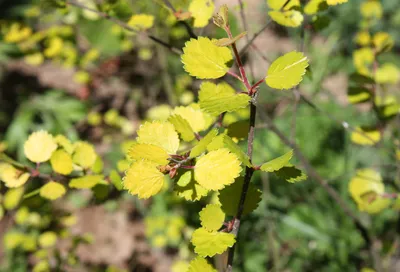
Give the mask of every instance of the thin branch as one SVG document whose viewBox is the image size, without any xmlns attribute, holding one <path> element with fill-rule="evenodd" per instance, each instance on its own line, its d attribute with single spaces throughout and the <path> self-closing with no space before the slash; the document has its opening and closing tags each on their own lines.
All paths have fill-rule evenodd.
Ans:
<svg viewBox="0 0 400 272">
<path fill-rule="evenodd" d="M 103 18 L 111 21 L 123 28 L 131 32 L 138 33 L 143 33 L 146 37 L 159 44 L 167 48 L 172 52 L 179 55 L 183 53 L 181 49 L 175 47 L 167 42 L 166 42 L 155 36 L 146 32 L 140 31 L 136 30 L 138 29 L 133 28 L 126 23 L 116 18 L 111 16 L 108 14 L 89 7 L 78 2 L 74 0 L 66 0 L 66 4 L 73 6 L 96 13 L 98 15 Z"/>
<path fill-rule="evenodd" d="M 248 30 L 248 26 L 246 18 L 244 11 L 244 5 L 242 0 L 238 0 L 240 9 L 240 15 L 242 20 L 243 26 L 243 30 L 247 32 Z M 249 62 L 250 74 L 252 78 L 252 82 L 255 79 L 253 66 L 252 63 L 251 59 L 249 59 Z M 249 43 L 250 39 L 248 35 L 246 35 L 246 42 Z"/>
<path fill-rule="evenodd" d="M 269 20 L 259 31 L 255 33 L 251 39 L 247 42 L 245 46 L 240 50 L 239 55 L 242 56 L 246 53 L 247 50 L 252 44 L 257 37 L 268 28 L 269 24 L 273 21 Z"/>
</svg>

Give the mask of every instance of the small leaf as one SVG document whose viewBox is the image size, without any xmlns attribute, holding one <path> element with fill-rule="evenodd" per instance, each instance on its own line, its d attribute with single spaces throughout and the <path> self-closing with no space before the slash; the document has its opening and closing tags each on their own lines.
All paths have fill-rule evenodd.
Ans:
<svg viewBox="0 0 400 272">
<path fill-rule="evenodd" d="M 241 162 L 248 167 L 252 167 L 252 165 L 247 154 L 245 154 L 241 148 L 227 135 L 224 135 L 223 142 L 224 142 L 224 146 L 229 149 L 232 153 L 236 154 L 236 155 Z"/>
<path fill-rule="evenodd" d="M 268 13 L 272 20 L 281 25 L 289 27 L 299 27 L 302 23 L 304 19 L 302 13 L 296 10 L 290 10 L 286 11 L 272 11 L 268 12 Z"/>
<path fill-rule="evenodd" d="M 213 16 L 213 23 L 219 27 L 223 29 L 229 27 L 229 12 L 228 7 L 225 3 L 224 5 L 222 5 L 216 15 Z"/>
<path fill-rule="evenodd" d="M 243 177 L 239 177 L 232 185 L 226 187 L 220 191 L 218 197 L 220 202 L 222 206 L 222 210 L 224 211 L 226 215 L 232 216 L 236 216 L 241 195 L 243 187 L 243 183 L 244 181 Z M 256 188 L 254 184 L 250 183 L 248 189 L 247 194 L 244 205 L 243 211 L 243 215 L 247 215 L 256 209 L 261 199 L 262 192 Z"/>
<path fill-rule="evenodd" d="M 6 210 L 11 210 L 15 208 L 19 203 L 23 195 L 24 191 L 24 187 L 20 187 L 18 188 L 14 188 L 7 191 L 4 196 L 3 201 L 3 205 Z"/>
<path fill-rule="evenodd" d="M 247 33 L 248 32 L 243 32 L 238 35 L 232 38 L 222 38 L 218 40 L 213 41 L 214 44 L 220 47 L 230 46 L 231 45 L 236 42 L 240 39 L 244 37 Z"/>
<path fill-rule="evenodd" d="M 174 127 L 171 123 L 167 122 L 157 121 L 151 122 L 145 122 L 145 124 L 141 125 L 137 132 L 138 136 L 137 141 L 139 143 L 151 144 L 162 148 L 166 150 L 168 154 L 176 154 L 179 147 L 179 138 L 177 133 Z"/>
<path fill-rule="evenodd" d="M 283 7 L 283 10 L 288 10 L 294 7 L 299 7 L 300 5 L 300 1 L 298 0 L 267 0 L 268 5 L 271 9 L 276 10 L 281 10 Z"/>
<path fill-rule="evenodd" d="M 195 181 L 194 176 L 194 172 L 193 170 L 189 170 L 184 173 L 180 176 L 178 181 L 174 189 L 177 192 L 178 196 L 183 198 L 188 201 L 197 201 L 208 194 L 209 191 L 207 190 Z"/>
<path fill-rule="evenodd" d="M 354 143 L 361 145 L 374 145 L 380 141 L 381 137 L 380 131 L 375 129 L 376 128 L 362 127 L 357 127 L 351 134 L 351 141 Z"/>
<path fill-rule="evenodd" d="M 266 81 L 267 85 L 272 88 L 279 89 L 289 89 L 294 87 L 302 81 L 302 77 L 305 73 L 308 66 L 308 61 L 306 57 L 300 52 L 293 51 L 284 55 L 280 57 L 272 63 L 268 70 Z"/>
<path fill-rule="evenodd" d="M 249 105 L 250 96 L 246 94 L 236 94 L 235 90 L 226 83 L 221 83 L 217 85 L 213 83 L 209 82 L 203 82 L 200 87 L 199 96 L 199 102 L 201 109 L 210 114 L 216 116 L 224 112 L 229 112 L 236 111 Z"/>
<path fill-rule="evenodd" d="M 190 262 L 187 272 L 217 272 L 206 260 L 200 257 L 197 257 Z"/>
<path fill-rule="evenodd" d="M 194 158 L 200 155 L 204 152 L 206 151 L 207 147 L 216 136 L 218 133 L 218 129 L 214 128 L 203 138 L 197 143 L 195 147 L 194 146 L 190 153 L 190 158 Z"/>
<path fill-rule="evenodd" d="M 195 166 L 195 178 L 198 183 L 206 189 L 211 190 L 219 190 L 230 184 L 234 182 L 235 178 L 238 177 L 242 169 L 240 165 L 241 163 L 235 155 L 229 152 L 229 150 L 225 148 L 221 148 L 223 149 L 215 150 L 210 152 L 206 155 L 202 156 L 197 162 Z"/>
<path fill-rule="evenodd" d="M 49 160 L 52 154 L 56 149 L 57 145 L 52 135 L 45 131 L 41 130 L 33 133 L 29 136 L 28 140 L 24 143 L 24 151 L 25 155 L 29 160 L 33 162 L 38 163 L 44 162 Z"/>
<path fill-rule="evenodd" d="M 139 198 L 148 198 L 158 193 L 162 189 L 164 182 L 164 176 L 156 167 L 157 165 L 148 161 L 141 160 L 133 163 L 129 168 L 126 173 L 126 175 L 123 179 L 124 188 L 128 190 L 130 194 L 134 195 L 138 195 Z"/>
<path fill-rule="evenodd" d="M 154 17 L 153 15 L 143 14 L 135 14 L 137 15 L 133 15 L 129 20 L 127 24 L 131 27 L 137 30 L 144 30 L 148 29 L 152 27 L 154 23 Z"/>
<path fill-rule="evenodd" d="M 194 131 L 192 129 L 190 125 L 187 120 L 186 120 L 179 115 L 174 114 L 176 115 L 171 115 L 168 120 L 168 121 L 174 125 L 176 131 L 180 134 L 182 139 L 187 142 L 188 142 L 192 141 L 195 137 Z"/>
<path fill-rule="evenodd" d="M 145 159 L 153 162 L 159 165 L 167 165 L 169 161 L 168 160 L 169 156 L 166 151 L 162 148 L 158 146 L 150 144 L 138 143 L 134 143 L 131 147 L 128 152 L 128 154 L 129 158 L 135 161 L 141 160 Z"/>
<path fill-rule="evenodd" d="M 395 65 L 391 63 L 384 63 L 376 70 L 375 79 L 377 83 L 384 84 L 393 84 L 393 85 L 398 83 L 400 79 L 400 72 L 399 68 Z"/>
<path fill-rule="evenodd" d="M 377 32 L 373 37 L 373 43 L 376 49 L 376 51 L 377 53 L 386 52 L 392 49 L 394 45 L 394 41 L 393 37 L 391 37 L 389 33 L 383 32 Z"/>
<path fill-rule="evenodd" d="M 233 234 L 222 232 L 210 232 L 203 228 L 199 228 L 194 231 L 192 237 L 191 241 L 194 246 L 194 252 L 203 257 L 207 257 L 207 256 L 211 257 L 217 254 L 220 254 L 227 250 L 227 248 L 232 247 L 235 242 L 235 237 Z"/>
<path fill-rule="evenodd" d="M 47 231 L 43 233 L 38 237 L 38 242 L 41 247 L 44 248 L 48 248 L 54 246 L 56 243 L 58 238 L 56 233 L 52 231 Z"/>
<path fill-rule="evenodd" d="M 304 13 L 308 15 L 313 15 L 325 9 L 326 4 L 325 0 L 311 0 L 309 1 L 308 1 L 304 8 Z"/>
<path fill-rule="evenodd" d="M 54 171 L 63 175 L 69 175 L 73 170 L 73 163 L 71 155 L 66 152 L 65 150 L 61 149 L 60 149 L 52 153 L 52 155 L 50 161 L 52 167 Z"/>
<path fill-rule="evenodd" d="M 282 168 L 288 164 L 293 155 L 293 150 L 290 150 L 290 151 L 281 156 L 263 164 L 260 169 L 265 172 L 273 172 L 278 170 Z"/>
<path fill-rule="evenodd" d="M 371 97 L 371 93 L 367 88 L 361 87 L 350 87 L 348 90 L 348 99 L 350 103 L 355 104 L 356 104 L 368 101 Z"/>
<path fill-rule="evenodd" d="M 207 124 L 206 117 L 203 111 L 199 109 L 197 104 L 197 108 L 194 108 L 196 107 L 191 105 L 184 107 L 186 106 L 175 107 L 172 113 L 172 114 L 176 114 L 179 115 L 188 122 L 189 125 L 194 132 L 199 132 L 204 130 L 207 128 Z"/>
<path fill-rule="evenodd" d="M 71 179 L 71 181 L 69 183 L 69 187 L 71 188 L 84 189 L 88 189 L 93 187 L 98 183 L 103 180 L 104 176 L 102 175 L 88 175 L 79 178 Z"/>
<path fill-rule="evenodd" d="M 97 155 L 93 146 L 93 145 L 90 144 L 86 142 L 79 142 L 75 144 L 75 149 L 74 153 L 72 157 L 73 162 L 86 169 L 88 169 L 92 167 L 96 161 Z"/>
<path fill-rule="evenodd" d="M 53 181 L 50 181 L 40 188 L 40 196 L 44 198 L 46 198 L 50 200 L 54 200 L 59 198 L 63 196 L 66 192 L 66 191 L 65 187 L 61 184 Z"/>
<path fill-rule="evenodd" d="M 221 206 L 217 204 L 209 204 L 204 208 L 203 208 L 199 214 L 202 227 L 211 232 L 213 231 L 217 231 L 221 228 L 223 224 L 225 219 L 225 215 L 221 208 Z"/>
<path fill-rule="evenodd" d="M 189 6 L 189 12 L 191 12 L 192 16 L 194 19 L 194 27 L 198 28 L 205 27 L 208 23 L 213 14 L 214 10 L 214 4 L 212 0 L 192 0 Z"/>
<path fill-rule="evenodd" d="M 200 79 L 206 79 L 204 78 L 212 79 L 219 78 L 225 75 L 230 68 L 226 64 L 232 60 L 232 55 L 230 50 L 226 47 L 219 47 L 213 44 L 211 40 L 205 37 L 200 37 L 197 39 L 192 39 L 185 43 L 185 47 L 183 49 L 184 53 L 181 57 L 182 62 L 184 65 L 184 69 L 192 76 L 194 76 Z"/>
<path fill-rule="evenodd" d="M 274 172 L 277 176 L 282 178 L 291 183 L 293 183 L 305 180 L 307 179 L 307 175 L 303 172 L 297 168 L 293 166 L 286 166 Z"/>
<path fill-rule="evenodd" d="M 116 170 L 111 170 L 109 177 L 111 181 L 111 182 L 119 192 L 120 191 L 124 188 L 123 187 L 122 180 L 120 175 L 119 174 Z"/>
<path fill-rule="evenodd" d="M 333 6 L 331 5 L 336 5 L 348 2 L 348 0 L 326 0 L 328 5 Z"/>
</svg>

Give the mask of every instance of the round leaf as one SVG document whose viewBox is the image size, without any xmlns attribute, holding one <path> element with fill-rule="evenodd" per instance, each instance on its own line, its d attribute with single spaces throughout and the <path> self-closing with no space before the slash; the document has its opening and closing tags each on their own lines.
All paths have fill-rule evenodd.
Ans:
<svg viewBox="0 0 400 272">
<path fill-rule="evenodd" d="M 200 217 L 201 225 L 208 231 L 216 231 L 220 229 L 225 219 L 225 215 L 221 208 L 221 206 L 217 204 L 210 204 L 203 208 L 202 211 L 199 213 Z"/>
</svg>

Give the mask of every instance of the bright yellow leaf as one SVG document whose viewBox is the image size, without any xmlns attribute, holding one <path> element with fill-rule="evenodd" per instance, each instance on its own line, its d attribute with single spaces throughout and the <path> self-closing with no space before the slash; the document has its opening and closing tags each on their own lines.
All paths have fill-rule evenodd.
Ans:
<svg viewBox="0 0 400 272">
<path fill-rule="evenodd" d="M 311 0 L 307 2 L 304 8 L 304 10 L 305 14 L 309 15 L 313 15 L 317 13 L 321 4 L 325 2 L 325 0 Z"/>
<path fill-rule="evenodd" d="M 93 188 L 93 187 L 104 179 L 104 176 L 102 175 L 87 175 L 82 177 L 73 179 L 69 182 L 69 186 L 70 188 L 85 189 Z"/>
<path fill-rule="evenodd" d="M 20 187 L 18 188 L 14 188 L 9 190 L 5 193 L 3 201 L 3 205 L 6 210 L 11 210 L 15 208 L 19 203 L 23 195 L 24 191 L 24 187 Z"/>
<path fill-rule="evenodd" d="M 144 30 L 148 29 L 152 27 L 154 23 L 154 17 L 153 15 L 143 14 L 136 14 L 138 15 L 133 15 L 130 19 L 127 24 L 133 28 L 139 30 Z"/>
<path fill-rule="evenodd" d="M 377 32 L 373 37 L 373 43 L 377 52 L 385 52 L 391 50 L 394 45 L 394 40 L 392 36 L 389 33 L 385 32 Z"/>
<path fill-rule="evenodd" d="M 334 5 L 343 4 L 341 3 L 346 3 L 349 1 L 347 0 L 326 0 L 327 4 L 331 6 Z"/>
<path fill-rule="evenodd" d="M 7 187 L 12 188 L 20 187 L 26 183 L 30 177 L 30 173 L 25 173 L 15 168 L 10 164 L 6 163 L 1 163 L 0 161 L 0 179 L 4 182 Z"/>
<path fill-rule="evenodd" d="M 267 0 L 267 3 L 270 8 L 274 10 L 281 10 L 285 4 L 284 10 L 288 10 L 294 7 L 300 7 L 300 0 Z"/>
<path fill-rule="evenodd" d="M 386 84 L 396 84 L 399 82 L 400 76 L 400 71 L 398 67 L 394 64 L 390 63 L 385 63 L 382 65 L 376 70 L 375 79 L 377 83 Z"/>
<path fill-rule="evenodd" d="M 189 11 L 194 19 L 194 27 L 199 28 L 206 26 L 208 23 L 213 14 L 215 6 L 212 0 L 192 0 L 189 6 Z"/>
<path fill-rule="evenodd" d="M 383 9 L 381 4 L 379 1 L 373 0 L 369 0 L 371 1 L 366 1 L 362 2 L 360 8 L 362 16 L 368 19 L 374 18 L 378 19 L 382 18 L 383 13 Z"/>
<path fill-rule="evenodd" d="M 201 210 L 199 214 L 202 227 L 206 229 L 208 231 L 217 231 L 221 228 L 223 224 L 225 219 L 225 215 L 221 208 L 222 207 L 218 204 L 208 204 L 206 207 Z"/>
<path fill-rule="evenodd" d="M 381 135 L 379 130 L 366 128 L 357 127 L 351 134 L 351 141 L 357 144 L 362 145 L 373 145 L 379 142 L 381 138 Z"/>
<path fill-rule="evenodd" d="M 158 193 L 162 189 L 164 182 L 164 176 L 156 167 L 157 165 L 153 163 L 148 161 L 142 160 L 133 163 L 127 171 L 126 175 L 123 179 L 124 188 L 128 190 L 132 195 L 136 195 L 140 198 L 148 198 Z"/>
<path fill-rule="evenodd" d="M 54 246 L 56 243 L 58 238 L 56 233 L 52 231 L 46 231 L 39 236 L 38 240 L 39 244 L 42 248 L 46 248 Z"/>
<path fill-rule="evenodd" d="M 182 62 L 184 65 L 184 69 L 192 76 L 196 77 L 200 79 L 212 79 L 219 78 L 225 75 L 230 68 L 226 64 L 232 60 L 232 55 L 230 49 L 226 47 L 219 47 L 214 44 L 209 38 L 203 37 L 198 37 L 198 39 L 192 39 L 185 43 L 185 47 L 183 49 L 184 53 L 181 57 Z"/>
<path fill-rule="evenodd" d="M 52 155 L 50 161 L 52 167 L 54 171 L 63 175 L 69 175 L 73 170 L 73 164 L 71 155 L 66 152 L 65 150 L 61 149 L 60 149 L 52 153 Z"/>
<path fill-rule="evenodd" d="M 145 122 L 145 124 L 141 125 L 137 133 L 138 136 L 137 141 L 139 143 L 151 144 L 162 148 L 166 150 L 168 154 L 176 154 L 179 147 L 179 137 L 172 124 L 168 122 L 154 121 L 152 122 Z"/>
<path fill-rule="evenodd" d="M 66 189 L 65 188 L 62 184 L 52 181 L 50 181 L 40 188 L 40 196 L 41 196 L 48 199 L 53 200 L 57 199 L 61 197 L 66 193 Z"/>
<path fill-rule="evenodd" d="M 190 262 L 189 265 L 187 272 L 217 272 L 206 260 L 200 257 L 197 257 Z"/>
<path fill-rule="evenodd" d="M 358 32 L 355 38 L 356 43 L 362 46 L 368 46 L 370 44 L 371 40 L 371 36 L 369 32 L 367 31 L 361 31 L 359 32 Z"/>
<path fill-rule="evenodd" d="M 56 135 L 56 137 L 54 139 L 57 144 L 64 149 L 67 153 L 72 154 L 74 150 L 75 146 L 71 143 L 71 141 L 64 136 L 65 135 Z"/>
<path fill-rule="evenodd" d="M 280 57 L 273 62 L 269 68 L 267 73 L 266 80 L 267 85 L 272 88 L 279 89 L 289 89 L 294 87 L 299 84 L 302 80 L 308 66 L 308 61 L 307 57 L 300 52 L 293 51 Z"/>
<path fill-rule="evenodd" d="M 44 162 L 49 160 L 52 154 L 56 149 L 57 145 L 52 135 L 45 131 L 42 130 L 32 133 L 27 140 L 24 145 L 24 151 L 25 155 L 29 160 L 33 162 L 38 163 Z"/>
<path fill-rule="evenodd" d="M 202 110 L 193 108 L 192 106 L 178 106 L 180 107 L 175 107 L 172 113 L 172 114 L 176 114 L 181 116 L 183 118 L 188 121 L 189 124 L 194 132 L 198 132 L 202 131 L 206 129 L 206 121 L 205 116 Z"/>
<path fill-rule="evenodd" d="M 229 150 L 225 148 L 220 148 L 222 149 L 211 151 L 206 155 L 201 157 L 197 162 L 195 166 L 195 177 L 196 181 L 206 189 L 211 190 L 219 190 L 225 187 L 225 186 L 233 183 L 236 177 L 238 177 L 241 171 L 241 163 L 235 155 L 229 152 Z"/>
<path fill-rule="evenodd" d="M 228 233 L 224 232 L 220 232 L 214 231 L 215 232 L 210 232 L 203 228 L 199 228 L 193 232 L 191 241 L 194 246 L 194 252 L 203 257 L 207 257 L 207 256 L 211 257 L 217 254 L 220 254 L 227 250 L 228 248 L 233 246 L 235 242 L 235 235 Z"/>
<path fill-rule="evenodd" d="M 353 62 L 359 74 L 367 76 L 370 74 L 369 67 L 373 62 L 375 58 L 374 53 L 371 48 L 367 47 L 364 47 L 353 51 Z"/>
</svg>

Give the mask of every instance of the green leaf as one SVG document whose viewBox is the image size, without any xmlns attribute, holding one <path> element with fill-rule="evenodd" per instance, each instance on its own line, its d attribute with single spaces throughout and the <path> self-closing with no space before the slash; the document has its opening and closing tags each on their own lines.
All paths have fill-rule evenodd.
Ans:
<svg viewBox="0 0 400 272">
<path fill-rule="evenodd" d="M 222 210 L 224 211 L 226 215 L 232 216 L 236 216 L 241 195 L 243 186 L 243 181 L 244 183 L 243 177 L 239 177 L 233 184 L 227 187 L 220 191 L 218 197 L 220 202 L 222 206 Z M 262 192 L 255 187 L 254 184 L 250 183 L 249 186 L 245 202 L 244 204 L 243 215 L 246 215 L 250 213 L 258 207 L 258 203 L 262 200 L 261 199 Z"/>
<path fill-rule="evenodd" d="M 183 198 L 188 201 L 197 201 L 208 194 L 209 191 L 196 182 L 194 178 L 194 172 L 193 170 L 189 170 L 184 173 L 180 176 L 178 181 L 174 189 L 177 192 L 178 196 Z"/>
<path fill-rule="evenodd" d="M 180 135 L 183 140 L 187 142 L 188 142 L 192 141 L 195 137 L 194 133 L 190 125 L 187 120 L 185 120 L 182 116 L 175 114 L 169 117 L 168 121 L 174 125 L 175 129 Z"/>
<path fill-rule="evenodd" d="M 54 200 L 59 198 L 63 196 L 66 192 L 66 191 L 65 187 L 62 184 L 52 181 L 45 184 L 45 185 L 40 188 L 40 196 L 44 198 L 46 198 L 50 200 Z"/>
<path fill-rule="evenodd" d="M 286 166 L 274 172 L 277 176 L 282 178 L 291 183 L 293 183 L 305 180 L 307 179 L 307 175 L 303 172 L 294 166 Z"/>
<path fill-rule="evenodd" d="M 189 267 L 187 271 L 188 272 L 217 272 L 206 260 L 200 257 L 198 257 L 194 259 L 189 263 Z"/>
<path fill-rule="evenodd" d="M 200 87 L 199 96 L 199 102 L 201 109 L 210 114 L 216 116 L 224 112 L 230 112 L 239 110 L 239 109 L 247 107 L 251 98 L 246 94 L 237 94 L 233 88 L 226 83 L 220 83 L 217 85 L 213 83 L 209 82 L 203 82 Z"/>
<path fill-rule="evenodd" d="M 70 188 L 85 189 L 91 188 L 95 186 L 98 183 L 103 180 L 104 176 L 102 175 L 89 175 L 73 179 L 69 182 L 69 186 Z"/>
<path fill-rule="evenodd" d="M 228 135 L 224 135 L 223 141 L 226 148 L 228 148 L 232 153 L 236 154 L 236 155 L 241 162 L 248 167 L 252 167 L 252 165 L 250 161 L 248 156 L 242 150 Z"/>
<path fill-rule="evenodd" d="M 123 189 L 122 179 L 121 177 L 116 170 L 111 170 L 109 177 L 111 181 L 111 182 L 119 192 L 120 191 Z"/>
<path fill-rule="evenodd" d="M 194 158 L 200 155 L 204 152 L 205 152 L 209 143 L 211 143 L 211 142 L 218 133 L 218 129 L 214 128 L 202 139 L 197 143 L 195 147 L 194 146 L 190 153 L 190 158 Z"/>
<path fill-rule="evenodd" d="M 191 241 L 194 246 L 194 252 L 203 257 L 207 257 L 207 256 L 211 257 L 217 254 L 220 254 L 227 250 L 228 247 L 232 247 L 235 242 L 235 237 L 233 234 L 222 232 L 210 232 L 203 228 L 199 228 L 194 231 L 192 237 Z"/>
<path fill-rule="evenodd" d="M 184 53 L 181 57 L 181 60 L 184 65 L 184 69 L 192 76 L 194 76 L 200 79 L 212 79 L 219 78 L 223 76 L 228 72 L 229 68 L 228 64 L 232 59 L 232 55 L 230 49 L 226 47 L 219 47 L 212 43 L 211 39 L 204 37 L 198 37 L 198 39 L 192 39 L 185 43 L 185 47 L 183 49 Z"/>
<path fill-rule="evenodd" d="M 224 142 L 224 135 L 226 134 L 221 134 L 213 138 L 213 140 L 207 146 L 207 151 L 210 151 L 208 152 L 215 150 L 226 147 L 225 146 Z"/>
<path fill-rule="evenodd" d="M 308 66 L 308 62 L 307 57 L 300 52 L 293 51 L 280 57 L 273 62 L 269 68 L 267 74 L 266 80 L 266 84 L 272 88 L 279 89 L 289 89 L 294 87 L 302 81 L 302 77 L 305 73 Z"/>
<path fill-rule="evenodd" d="M 278 170 L 282 168 L 288 164 L 293 155 L 293 150 L 290 150 L 290 151 L 281 156 L 263 164 L 260 169 L 265 172 L 273 172 Z"/>
<path fill-rule="evenodd" d="M 223 224 L 225 219 L 225 215 L 221 208 L 221 206 L 217 204 L 208 204 L 199 214 L 202 227 L 211 232 L 213 231 L 217 231 L 221 228 Z"/>
</svg>

